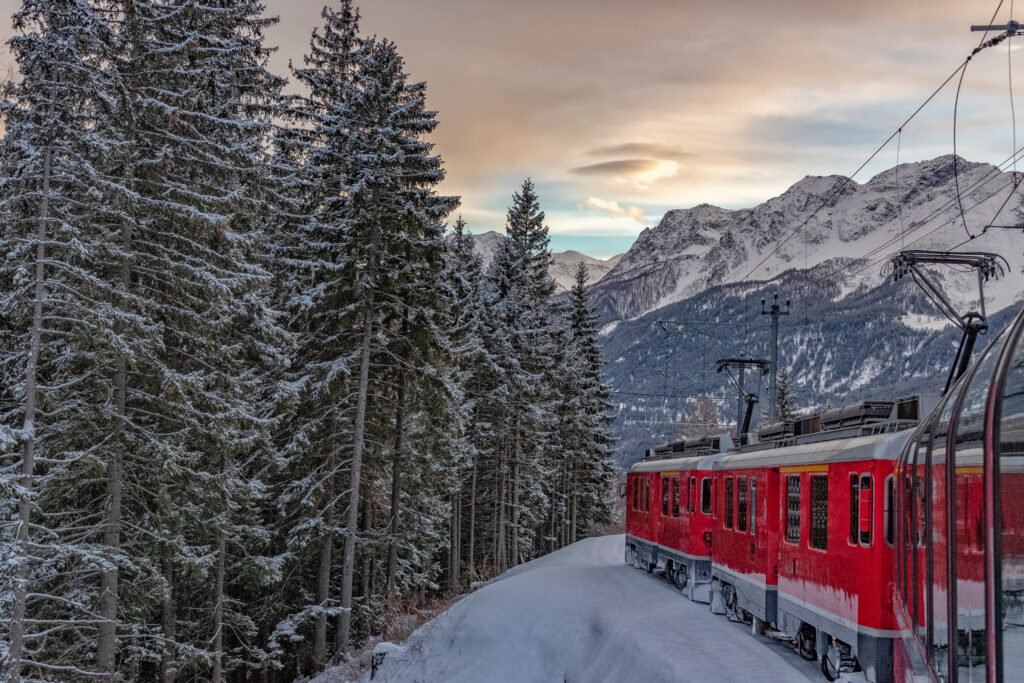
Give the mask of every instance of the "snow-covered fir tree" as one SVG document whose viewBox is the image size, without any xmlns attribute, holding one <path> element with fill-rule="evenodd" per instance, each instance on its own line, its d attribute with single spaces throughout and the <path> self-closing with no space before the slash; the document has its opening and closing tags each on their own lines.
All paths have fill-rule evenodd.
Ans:
<svg viewBox="0 0 1024 683">
<path fill-rule="evenodd" d="M 608 432 L 613 415 L 610 389 L 602 378 L 604 363 L 598 337 L 598 317 L 591 304 L 586 286 L 588 274 L 585 264 L 581 262 L 577 267 L 575 283 L 570 293 L 568 307 L 569 351 L 565 374 L 570 380 L 568 395 L 563 395 L 563 402 L 567 399 L 572 409 L 565 412 L 565 425 L 567 453 L 571 454 L 569 479 L 568 514 L 568 543 L 573 543 L 580 538 L 598 533 L 611 519 L 611 497 L 615 476 L 612 454 L 613 442 Z"/>
<path fill-rule="evenodd" d="M 102 672 L 118 668 L 127 675 L 152 667 L 166 680 L 185 675 L 221 680 L 228 670 L 259 664 L 264 655 L 256 640 L 256 625 L 233 594 L 244 589 L 230 577 L 245 577 L 251 586 L 276 578 L 274 564 L 261 558 L 267 540 L 258 512 L 263 486 L 252 477 L 253 459 L 266 449 L 269 418 L 260 402 L 263 368 L 277 361 L 278 332 L 263 297 L 270 275 L 258 265 L 261 240 L 257 187 L 266 173 L 264 143 L 282 80 L 267 71 L 263 32 L 271 23 L 257 2 L 138 1 L 119 5 L 120 58 L 113 63 L 122 90 L 113 116 L 120 126 L 123 150 L 106 173 L 127 189 L 110 226 L 120 250 L 113 285 L 128 322 L 114 327 L 123 340 L 113 374 L 118 435 L 107 465 L 102 545 L 118 565 L 102 572 L 97 661 Z"/>
<path fill-rule="evenodd" d="M 507 239 L 500 245 L 489 270 L 490 306 L 494 314 L 496 347 L 494 356 L 502 369 L 502 401 L 494 403 L 491 420 L 495 430 L 497 467 L 494 497 L 495 506 L 494 567 L 502 570 L 536 554 L 535 535 L 545 508 L 540 482 L 543 477 L 544 454 L 550 437 L 554 348 L 553 328 L 558 316 L 552 308 L 553 281 L 548 273 L 550 258 L 548 231 L 533 183 L 528 178 L 514 195 L 506 220 Z"/>
<path fill-rule="evenodd" d="M 117 42 L 94 4 L 77 0 L 26 0 L 14 17 L 15 36 L 8 44 L 18 65 L 19 79 L 5 88 L 3 107 L 4 131 L 0 162 L 0 329 L 0 405 L 4 447 L 0 451 L 0 639 L 0 675 L 11 681 L 60 675 L 87 676 L 95 672 L 88 638 L 96 636 L 94 613 L 98 597 L 95 567 L 103 562 L 87 529 L 98 521 L 94 509 L 82 508 L 81 482 L 103 458 L 115 429 L 110 413 L 109 371 L 116 339 L 111 330 L 119 316 L 111 311 L 106 275 L 113 249 L 102 223 L 113 191 L 95 181 L 106 158 L 119 152 L 117 137 L 109 125 L 109 99 L 116 88 L 106 69 Z"/>
<path fill-rule="evenodd" d="M 688 408 L 685 418 L 685 422 L 681 431 L 681 438 L 700 438 L 716 436 L 722 432 L 721 417 L 718 407 L 709 396 L 699 396 L 694 404 Z"/>
<path fill-rule="evenodd" d="M 282 238 L 282 252 L 298 275 L 287 304 L 293 327 L 301 336 L 294 381 L 301 396 L 295 416 L 290 419 L 286 455 L 293 483 L 282 492 L 281 510 L 291 520 L 289 553 L 297 559 L 317 555 L 316 589 L 295 596 L 300 602 L 278 622 L 278 639 L 300 639 L 311 621 L 313 662 L 326 660 L 328 617 L 338 615 L 336 647 L 343 651 L 349 646 L 354 606 L 366 613 L 381 604 L 369 593 L 384 593 L 396 584 L 399 564 L 403 473 L 406 462 L 431 462 L 429 458 L 407 458 L 411 421 L 419 421 L 425 406 L 447 406 L 446 341 L 436 319 L 443 263 L 443 222 L 458 200 L 436 195 L 432 188 L 444 177 L 440 159 L 423 138 L 437 125 L 433 113 L 425 108 L 425 85 L 407 83 L 402 60 L 391 42 L 355 38 L 357 14 L 347 2 L 340 11 L 325 10 L 325 27 L 314 35 L 314 52 L 296 75 L 309 87 L 309 95 L 294 109 L 311 130 L 303 156 L 309 219 Z M 388 515 L 384 530 L 375 523 L 378 501 L 372 494 L 381 483 L 386 458 L 390 460 Z M 361 529 L 366 541 L 361 544 L 362 604 L 355 604 L 356 541 Z M 384 569 L 383 592 L 372 589 L 369 572 L 376 576 Z M 342 557 L 335 558 L 334 545 L 344 539 Z M 332 593 L 333 580 L 340 574 L 340 591 Z M 372 486 L 369 493 L 360 488 L 363 478 Z M 382 530 L 389 540 L 379 544 Z"/>
</svg>

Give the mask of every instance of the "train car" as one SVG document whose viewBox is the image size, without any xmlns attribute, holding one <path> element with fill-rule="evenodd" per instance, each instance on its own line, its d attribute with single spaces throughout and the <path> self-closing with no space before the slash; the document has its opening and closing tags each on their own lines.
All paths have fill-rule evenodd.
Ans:
<svg viewBox="0 0 1024 683">
<path fill-rule="evenodd" d="M 717 444 L 692 444 L 688 453 L 681 442 L 662 447 L 662 453 L 652 453 L 650 457 L 632 467 L 627 474 L 627 524 L 626 547 L 627 561 L 649 571 L 657 570 L 673 581 L 688 598 L 702 602 L 710 601 L 711 566 L 709 554 L 711 543 L 713 480 L 712 465 L 716 457 Z"/>
<path fill-rule="evenodd" d="M 891 681 L 892 639 L 897 635 L 887 599 L 892 570 L 891 502 L 894 462 L 916 423 L 919 403 L 915 397 L 894 402 L 862 402 L 793 424 L 776 424 L 758 431 L 766 442 L 725 455 L 715 464 L 716 488 L 720 493 L 712 551 L 712 568 L 716 590 L 720 587 L 725 609 L 734 618 L 751 619 L 757 632 L 769 621 L 772 635 L 792 641 L 806 658 L 820 660 L 823 672 L 831 679 L 844 670 L 864 669 L 867 681 Z M 759 502 L 755 515 L 761 536 L 755 544 L 744 538 L 738 515 L 754 482 L 758 483 Z"/>
<path fill-rule="evenodd" d="M 755 628 L 760 630 L 761 622 L 776 621 L 779 529 L 779 468 L 767 463 L 774 451 L 735 452 L 724 455 L 715 463 L 715 489 L 718 497 L 712 534 L 712 574 L 715 592 L 721 592 L 722 602 L 720 607 L 735 617 L 756 619 Z"/>
<path fill-rule="evenodd" d="M 891 682 L 893 639 L 898 635 L 889 602 L 893 566 L 892 503 L 895 460 L 912 432 L 904 430 L 793 447 L 782 457 L 771 460 L 779 469 L 781 491 L 777 629 L 792 637 L 805 656 L 819 659 L 826 678 L 833 679 L 843 670 L 861 669 L 869 683 Z"/>
<path fill-rule="evenodd" d="M 920 680 L 966 682 L 1024 681 L 1024 340 L 1024 311 L 984 352 L 977 363 L 947 392 L 941 404 L 923 421 L 901 452 L 896 468 L 896 540 L 893 610 L 899 634 L 895 647 L 894 675 L 897 682 Z"/>
</svg>

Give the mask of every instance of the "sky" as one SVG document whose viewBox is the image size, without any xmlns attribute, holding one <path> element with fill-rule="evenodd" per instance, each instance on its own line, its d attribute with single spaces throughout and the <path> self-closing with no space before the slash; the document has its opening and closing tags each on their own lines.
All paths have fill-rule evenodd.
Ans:
<svg viewBox="0 0 1024 683">
<path fill-rule="evenodd" d="M 412 80 L 428 82 L 428 106 L 438 111 L 439 126 L 431 138 L 445 162 L 447 178 L 438 191 L 462 197 L 461 213 L 474 233 L 502 229 L 512 194 L 527 176 L 536 182 L 556 251 L 572 248 L 603 259 L 626 250 L 642 229 L 655 226 L 665 211 L 706 203 L 742 209 L 777 195 L 806 175 L 851 174 L 963 60 L 981 39 L 969 26 L 989 22 L 999 0 L 363 0 L 361 31 L 396 41 Z M 1024 82 L 1024 66 L 1017 48 L 1004 44 L 975 55 L 965 75 L 959 101 L 957 153 L 973 161 L 1001 162 L 1014 147 L 1009 83 Z M 897 162 L 917 161 L 951 153 L 955 78 L 856 179 L 862 182 Z M 289 60 L 300 64 L 325 0 L 264 0 L 269 14 L 281 16 L 267 37 L 278 49 L 270 62 L 275 71 L 287 73 Z M 1009 20 L 1013 1 L 1002 1 L 997 20 Z M 20 0 L 0 0 L 0 9 L 9 16 Z M 5 41 L 12 29 L 4 21 L 0 33 Z"/>
</svg>

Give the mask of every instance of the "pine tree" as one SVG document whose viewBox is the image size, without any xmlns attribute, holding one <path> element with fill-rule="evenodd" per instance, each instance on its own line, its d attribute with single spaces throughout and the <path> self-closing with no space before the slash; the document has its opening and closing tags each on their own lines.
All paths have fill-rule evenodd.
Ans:
<svg viewBox="0 0 1024 683">
<path fill-rule="evenodd" d="M 585 264 L 581 262 L 577 268 L 575 283 L 570 295 L 569 314 L 570 343 L 574 358 L 575 393 L 579 400 L 570 416 L 574 422 L 572 452 L 574 456 L 570 480 L 569 521 L 569 542 L 574 542 L 581 537 L 596 534 L 611 518 L 611 498 L 615 475 L 612 453 L 613 442 L 608 432 L 613 416 L 611 391 L 602 378 L 604 363 L 598 338 L 598 317 L 590 302 L 586 285 L 588 274 Z"/>
<path fill-rule="evenodd" d="M 711 398 L 706 396 L 700 396 L 687 412 L 682 432 L 683 438 L 700 438 L 718 436 L 722 431 L 720 423 L 721 417 L 717 406 Z"/>
<path fill-rule="evenodd" d="M 271 278 L 260 266 L 259 184 L 267 174 L 264 143 L 271 130 L 270 118 L 282 81 L 267 71 L 263 32 L 271 23 L 257 2 L 139 2 L 126 3 L 118 22 L 124 51 L 114 65 L 124 92 L 114 116 L 122 127 L 123 151 L 108 174 L 127 188 L 112 226 L 120 249 L 115 289 L 129 322 L 115 329 L 137 349 L 118 353 L 114 378 L 120 437 L 110 456 L 103 544 L 119 565 L 103 571 L 98 661 L 102 671 L 133 670 L 160 653 L 161 678 L 171 680 L 179 671 L 220 681 L 231 668 L 256 664 L 264 657 L 254 642 L 255 629 L 243 606 L 233 599 L 229 576 L 245 576 L 253 583 L 273 580 L 274 566 L 260 558 L 266 540 L 257 515 L 263 486 L 252 480 L 251 457 L 267 448 L 268 419 L 258 400 L 264 390 L 262 369 L 277 362 L 280 335 L 263 295 Z M 136 632 L 121 648 L 118 631 Z"/>
<path fill-rule="evenodd" d="M 780 420 L 792 420 L 796 419 L 798 413 L 794 397 L 791 390 L 788 374 L 784 371 L 780 371 L 778 375 L 776 388 L 777 394 L 777 409 Z"/>
<path fill-rule="evenodd" d="M 544 500 L 534 498 L 540 490 L 539 482 L 543 479 L 543 458 L 552 425 L 549 419 L 554 364 L 553 321 L 558 319 L 551 300 L 555 285 L 548 272 L 550 257 L 548 231 L 533 184 L 528 178 L 514 196 L 506 221 L 507 238 L 499 247 L 490 268 L 490 307 L 495 318 L 495 357 L 502 368 L 504 400 L 491 417 L 500 444 L 496 442 L 497 474 L 494 522 L 494 564 L 501 571 L 534 554 L 533 537 L 543 518 Z"/>
<path fill-rule="evenodd" d="M 414 419 L 412 396 L 422 388 L 407 374 L 408 361 L 428 356 L 442 346 L 431 311 L 442 265 L 443 221 L 457 200 L 435 195 L 432 189 L 443 177 L 440 160 L 422 138 L 436 126 L 435 114 L 425 108 L 425 85 L 407 83 L 403 61 L 388 41 L 345 39 L 345 32 L 354 32 L 355 15 L 345 3 L 342 13 L 325 12 L 323 37 L 314 37 L 314 55 L 297 75 L 309 86 L 310 94 L 300 113 L 313 125 L 303 171 L 314 191 L 307 197 L 309 219 L 287 243 L 288 258 L 301 272 L 288 303 L 294 329 L 304 336 L 297 365 L 303 400 L 312 407 L 292 422 L 288 449 L 298 476 L 282 503 L 301 502 L 306 510 L 294 511 L 293 539 L 320 545 L 317 601 L 281 621 L 279 634 L 314 616 L 313 660 L 322 663 L 326 654 L 326 618 L 338 613 L 338 649 L 348 650 L 351 635 L 356 553 L 364 456 L 371 453 L 379 463 L 379 445 L 392 434 L 393 529 L 398 530 L 401 472 L 407 419 Z M 342 524 L 333 522 L 335 480 L 342 463 L 341 448 L 348 454 L 347 511 Z M 343 534 L 340 600 L 330 600 L 331 543 Z M 327 466 L 320 475 L 301 453 L 323 443 Z M 395 423 L 383 424 L 385 414 L 394 417 Z"/>
<path fill-rule="evenodd" d="M 116 317 L 109 308 L 104 271 L 112 256 L 108 237 L 100 226 L 112 189 L 96 182 L 104 160 L 118 153 L 117 139 L 109 125 L 109 98 L 115 89 L 106 67 L 116 43 L 98 8 L 85 1 L 26 0 L 13 18 L 17 34 L 9 43 L 21 76 L 4 90 L 3 114 L 5 126 L 0 163 L 0 251 L 6 256 L 0 263 L 0 346 L 6 353 L 0 359 L 0 412 L 6 434 L 0 460 L 0 499 L 6 507 L 0 532 L 0 593 L 11 598 L 0 600 L 0 639 L 7 641 L 0 667 L 8 680 L 18 681 L 26 670 L 34 676 L 50 676 L 54 671 L 90 676 L 88 637 L 95 635 L 90 615 L 97 596 L 90 579 L 97 557 L 87 537 L 80 533 L 80 478 L 94 466 L 112 427 L 106 407 L 111 396 L 104 375 L 117 342 L 110 329 Z"/>
</svg>

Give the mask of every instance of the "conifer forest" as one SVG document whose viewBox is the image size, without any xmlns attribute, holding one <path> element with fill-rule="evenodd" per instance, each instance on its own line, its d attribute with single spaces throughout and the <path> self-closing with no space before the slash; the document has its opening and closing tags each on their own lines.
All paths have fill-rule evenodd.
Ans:
<svg viewBox="0 0 1024 683">
<path fill-rule="evenodd" d="M 454 198 L 438 192 L 446 171 L 429 138 L 439 121 L 427 102 L 427 86 L 406 72 L 399 45 L 360 33 L 358 8 L 349 0 L 330 0 L 303 56 L 287 75 L 270 71 L 265 31 L 275 22 L 258 0 L 21 0 L 9 48 L 16 67 L 3 88 L 0 187 L 0 679 L 11 681 L 290 681 L 341 660 L 400 615 L 597 532 L 612 520 L 616 477 L 609 434 L 612 406 L 583 264 L 570 293 L 557 295 L 548 268 L 551 250 L 540 197 L 530 179 L 510 188 L 505 239 L 486 268 Z"/>
</svg>

